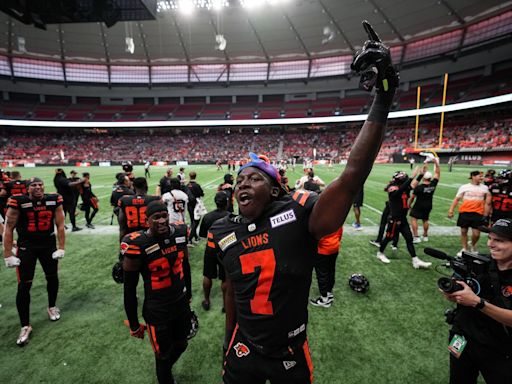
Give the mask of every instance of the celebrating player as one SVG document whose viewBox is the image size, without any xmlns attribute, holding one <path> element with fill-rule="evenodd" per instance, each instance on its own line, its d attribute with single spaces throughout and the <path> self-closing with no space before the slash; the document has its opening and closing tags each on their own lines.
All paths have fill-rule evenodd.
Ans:
<svg viewBox="0 0 512 384">
<path fill-rule="evenodd" d="M 240 211 L 239 215 L 232 214 L 215 222 L 210 231 L 209 243 L 223 263 L 226 274 L 226 350 L 223 379 L 225 383 L 265 383 L 267 379 L 272 382 L 312 383 L 312 367 L 306 333 L 308 318 L 307 309 L 312 270 L 319 239 L 338 230 L 342 225 L 351 206 L 354 196 L 361 188 L 370 171 L 383 139 L 387 117 L 399 79 L 392 66 L 389 51 L 367 24 L 370 38 L 355 58 L 351 68 L 364 73 L 363 84 L 368 91 L 377 84 L 377 94 L 368 116 L 353 146 L 344 172 L 319 195 L 303 191 L 287 194 L 281 186 L 279 173 L 271 164 L 252 153 L 250 161 L 239 170 L 236 181 L 235 195 Z"/>
</svg>

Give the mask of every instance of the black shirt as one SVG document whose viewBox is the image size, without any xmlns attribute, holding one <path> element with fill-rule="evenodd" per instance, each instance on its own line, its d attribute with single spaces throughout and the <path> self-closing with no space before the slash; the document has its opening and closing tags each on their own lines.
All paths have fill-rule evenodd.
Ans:
<svg viewBox="0 0 512 384">
<path fill-rule="evenodd" d="M 129 233 L 149 228 L 146 219 L 146 212 L 147 206 L 150 202 L 160 200 L 160 196 L 144 195 L 125 195 L 118 199 L 118 205 L 123 212 L 126 220 L 127 233 Z"/>
<path fill-rule="evenodd" d="M 170 224 L 171 232 L 168 237 L 160 239 L 148 236 L 146 231 L 133 232 L 125 236 L 121 243 L 121 254 L 130 259 L 139 259 L 142 263 L 141 273 L 144 283 L 144 293 L 143 316 L 145 320 L 151 324 L 158 324 L 167 323 L 172 316 L 173 304 L 177 302 L 184 297 L 186 292 L 182 262 L 187 250 L 187 226 L 183 224 Z"/>
<path fill-rule="evenodd" d="M 410 183 L 411 185 L 412 179 L 410 178 L 400 185 L 392 184 L 387 188 L 389 201 L 390 210 L 390 214 L 391 218 L 396 219 L 402 219 L 406 218 L 407 212 L 409 208 L 408 204 L 409 194 L 411 190 Z"/>
<path fill-rule="evenodd" d="M 54 226 L 56 209 L 63 203 L 62 197 L 58 194 L 44 194 L 43 198 L 39 200 L 31 200 L 28 195 L 16 195 L 9 198 L 7 203 L 7 207 L 19 211 L 19 215 L 16 226 L 16 230 L 18 234 L 18 239 L 17 243 L 19 247 L 41 248 L 54 247 L 56 239 Z"/>
<path fill-rule="evenodd" d="M 111 205 L 117 208 L 118 206 L 118 199 L 125 195 L 133 195 L 136 193 L 131 189 L 129 188 L 124 185 L 116 185 L 113 190 L 112 192 L 110 201 Z"/>
<path fill-rule="evenodd" d="M 308 320 L 308 300 L 317 241 L 309 232 L 309 216 L 318 197 L 317 193 L 297 192 L 293 195 L 287 195 L 269 204 L 261 216 L 252 223 L 240 216 L 230 215 L 216 221 L 211 228 L 208 237 L 208 246 L 214 249 L 225 269 L 227 276 L 232 282 L 239 330 L 254 345 L 264 347 L 268 350 L 280 350 L 288 345 L 304 341 L 306 337 L 306 328 Z"/>
<path fill-rule="evenodd" d="M 216 210 L 207 213 L 202 219 L 200 226 L 199 232 L 199 236 L 205 238 L 207 237 L 208 231 L 210 229 L 214 222 L 228 215 L 229 211 L 216 209 Z"/>
<path fill-rule="evenodd" d="M 414 209 L 419 210 L 432 210 L 433 197 L 436 187 L 438 183 L 438 179 L 433 178 L 428 185 L 423 183 L 417 186 L 413 191 L 413 193 L 416 197 L 414 205 Z"/>
<path fill-rule="evenodd" d="M 509 355 L 512 353 L 512 328 L 507 327 L 472 307 L 458 305 L 454 324 L 452 330 L 456 333 L 463 334 L 469 341 L 473 340 Z M 491 283 L 491 279 L 489 275 L 479 276 L 478 280 L 481 286 L 481 291 L 479 296 L 500 307 L 504 308 L 512 309 L 512 269 L 504 271 L 497 271 L 500 288 L 493 289 Z M 497 270 L 495 261 L 491 260 L 491 269 Z"/>
</svg>

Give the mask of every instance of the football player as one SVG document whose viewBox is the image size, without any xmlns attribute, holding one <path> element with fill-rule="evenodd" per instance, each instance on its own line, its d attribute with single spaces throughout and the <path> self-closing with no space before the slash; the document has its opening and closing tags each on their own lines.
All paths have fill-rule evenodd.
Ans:
<svg viewBox="0 0 512 384">
<path fill-rule="evenodd" d="M 240 169 L 236 178 L 235 195 L 240 211 L 239 215 L 231 214 L 215 222 L 211 228 L 209 245 L 221 260 L 225 269 L 227 290 L 225 300 L 226 318 L 225 357 L 223 379 L 226 384 L 239 383 L 263 384 L 268 380 L 275 383 L 311 383 L 313 375 L 306 330 L 308 319 L 307 307 L 313 266 L 319 239 L 338 230 L 345 220 L 355 195 L 361 188 L 371 169 L 383 139 L 388 114 L 398 82 L 398 76 L 391 64 L 389 49 L 383 45 L 373 31 L 369 40 L 355 57 L 352 68 L 358 72 L 364 72 L 365 85 L 368 90 L 377 84 L 377 93 L 367 119 L 354 143 L 344 172 L 319 195 L 302 190 L 288 195 L 281 186 L 280 176 L 276 168 L 252 153 L 251 160 Z"/>
<path fill-rule="evenodd" d="M 417 257 L 413 242 L 413 236 L 407 218 L 409 207 L 408 203 L 410 191 L 416 187 L 423 177 L 426 170 L 426 165 L 421 168 L 417 167 L 413 171 L 411 179 L 405 172 L 399 171 L 394 173 L 391 185 L 387 188 L 389 205 L 390 212 L 387 224 L 386 234 L 380 246 L 376 256 L 382 262 L 386 264 L 391 262 L 384 253 L 387 244 L 398 237 L 401 232 L 406 242 L 407 249 L 412 259 L 412 266 L 416 269 L 430 267 L 431 263 L 424 261 Z"/>
<path fill-rule="evenodd" d="M 66 177 L 66 172 L 61 168 L 55 169 L 54 185 L 58 193 L 62 196 L 63 200 L 63 207 L 65 215 L 68 214 L 70 222 L 72 226 L 72 231 L 75 232 L 81 230 L 76 224 L 76 209 L 75 190 L 78 194 L 78 188 L 76 188 L 86 180 L 80 179 L 75 180 L 77 181 L 72 181 Z"/>
<path fill-rule="evenodd" d="M 149 228 L 146 218 L 146 211 L 147 205 L 153 201 L 160 200 L 160 196 L 147 195 L 148 189 L 147 180 L 141 176 L 134 179 L 133 184 L 135 191 L 135 195 L 124 195 L 118 200 L 119 214 L 120 240 L 129 233 Z"/>
<path fill-rule="evenodd" d="M 113 208 L 113 216 L 118 217 L 119 211 L 118 201 L 122 196 L 127 195 L 134 195 L 134 192 L 132 188 L 132 183 L 129 179 L 125 173 L 120 173 L 116 175 L 117 182 L 114 184 L 110 200 L 110 203 Z M 112 225 L 112 219 L 111 222 Z"/>
<path fill-rule="evenodd" d="M 207 311 L 210 309 L 210 294 L 212 286 L 212 280 L 218 277 L 221 282 L 221 288 L 224 298 L 226 289 L 224 269 L 217 258 L 211 247 L 207 245 L 204 252 L 203 275 L 203 287 L 204 299 L 201 304 L 203 309 Z M 214 211 L 207 213 L 203 218 L 199 230 L 199 236 L 207 239 L 209 230 L 215 221 L 228 215 L 229 213 L 227 210 L 229 199 L 228 195 L 225 192 L 221 191 L 216 193 L 214 200 L 216 207 Z M 209 237 L 208 242 L 210 241 Z"/>
<path fill-rule="evenodd" d="M 494 223 L 500 219 L 512 219 L 512 170 L 507 169 L 499 172 L 499 173 L 495 181 L 489 188 L 492 198 L 492 209 L 491 222 Z"/>
<path fill-rule="evenodd" d="M 21 173 L 17 171 L 12 171 L 11 174 L 11 179 L 7 184 L 7 195 L 8 197 L 21 194 L 26 195 L 27 193 L 27 180 L 22 180 L 21 175 Z"/>
<path fill-rule="evenodd" d="M 131 336 L 143 339 L 146 330 L 155 354 L 156 373 L 159 384 L 170 384 L 174 383 L 172 371 L 173 366 L 187 347 L 187 340 L 191 327 L 191 312 L 186 292 L 182 262 L 187 253 L 187 227 L 183 224 L 170 224 L 166 205 L 159 201 L 154 201 L 147 205 L 146 213 L 148 224 L 148 229 L 131 233 L 125 236 L 121 244 L 121 252 L 124 256 L 123 262 L 124 278 L 124 306 L 128 319 Z M 138 312 L 137 289 L 140 274 L 143 278 L 144 286 L 144 301 L 142 314 L 146 322 L 145 326 L 139 322 Z"/>
<path fill-rule="evenodd" d="M 162 201 L 167 205 L 169 214 L 169 219 L 171 223 L 176 222 L 180 222 L 185 223 L 186 212 L 189 199 L 187 194 L 181 190 L 181 184 L 179 178 L 171 178 L 170 183 L 170 191 L 162 195 Z"/>
<path fill-rule="evenodd" d="M 28 343 L 32 328 L 30 321 L 30 293 L 37 260 L 41 263 L 47 282 L 48 304 L 47 311 L 50 321 L 58 321 L 62 315 L 56 304 L 59 285 L 58 272 L 58 260 L 64 257 L 65 251 L 65 238 L 63 200 L 59 194 L 44 194 L 44 182 L 38 178 L 31 178 L 28 182 L 28 195 L 21 194 L 10 197 L 8 201 L 3 245 L 5 263 L 7 268 L 17 268 L 18 285 L 16 303 L 21 325 L 21 331 L 16 342 L 20 347 Z M 13 236 L 15 228 L 18 235 L 16 255 L 13 252 Z M 58 249 L 56 245 L 55 225 L 57 229 Z"/>
<path fill-rule="evenodd" d="M 218 192 L 222 191 L 226 193 L 228 196 L 228 205 L 227 209 L 229 212 L 233 212 L 234 208 L 234 197 L 233 188 L 234 180 L 233 175 L 232 175 L 228 173 L 224 175 L 224 181 L 223 183 L 219 185 L 217 190 Z"/>
</svg>

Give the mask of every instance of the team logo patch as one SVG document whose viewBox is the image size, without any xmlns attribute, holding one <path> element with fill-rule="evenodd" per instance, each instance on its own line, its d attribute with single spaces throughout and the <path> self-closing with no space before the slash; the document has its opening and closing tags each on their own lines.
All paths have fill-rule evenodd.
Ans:
<svg viewBox="0 0 512 384">
<path fill-rule="evenodd" d="M 130 245 L 124 242 L 121 242 L 120 247 L 120 251 L 123 256 L 127 250 L 128 250 L 129 246 Z"/>
<path fill-rule="evenodd" d="M 182 237 L 176 237 L 175 242 L 176 240 L 176 244 L 178 244 L 185 243 L 186 241 L 186 237 L 184 236 Z"/>
<path fill-rule="evenodd" d="M 22 205 L 21 203 L 21 208 L 27 208 L 32 207 L 32 203 L 23 203 Z"/>
<path fill-rule="evenodd" d="M 233 244 L 236 243 L 237 240 L 235 232 L 232 232 L 232 233 L 228 235 L 222 239 L 218 242 L 220 249 L 223 251 Z"/>
<path fill-rule="evenodd" d="M 507 298 L 512 296 L 512 286 L 506 286 L 502 287 L 502 295 Z"/>
<path fill-rule="evenodd" d="M 233 348 L 235 349 L 236 355 L 239 358 L 246 356 L 250 354 L 250 351 L 248 347 L 244 344 L 240 342 L 238 342 Z"/>
<path fill-rule="evenodd" d="M 297 363 L 296 361 L 283 361 L 283 365 L 286 371 L 287 370 L 288 370 L 294 367 Z"/>
<path fill-rule="evenodd" d="M 274 228 L 278 227 L 297 220 L 294 212 L 293 209 L 292 209 L 275 216 L 274 216 L 270 218 L 271 227 Z"/>
<path fill-rule="evenodd" d="M 146 253 L 152 253 L 156 251 L 160 250 L 160 248 L 159 244 L 155 244 L 150 247 L 149 246 L 146 250 Z"/>
<path fill-rule="evenodd" d="M 46 206 L 49 206 L 56 205 L 56 201 L 46 201 Z"/>
</svg>

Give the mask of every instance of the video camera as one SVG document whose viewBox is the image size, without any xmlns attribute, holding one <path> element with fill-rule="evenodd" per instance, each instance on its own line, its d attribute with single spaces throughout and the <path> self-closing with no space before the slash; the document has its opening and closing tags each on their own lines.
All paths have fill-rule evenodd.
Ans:
<svg viewBox="0 0 512 384">
<path fill-rule="evenodd" d="M 477 277 L 487 272 L 490 261 L 490 256 L 475 253 L 471 253 L 463 251 L 461 257 L 452 257 L 441 251 L 428 247 L 423 250 L 428 255 L 437 259 L 446 260 L 449 262 L 447 266 L 454 271 L 452 278 L 446 277 L 439 278 L 437 284 L 440 289 L 447 293 L 452 293 L 463 289 L 463 286 L 456 281 L 464 281 L 477 295 L 480 290 L 480 284 L 477 279 Z"/>
</svg>

